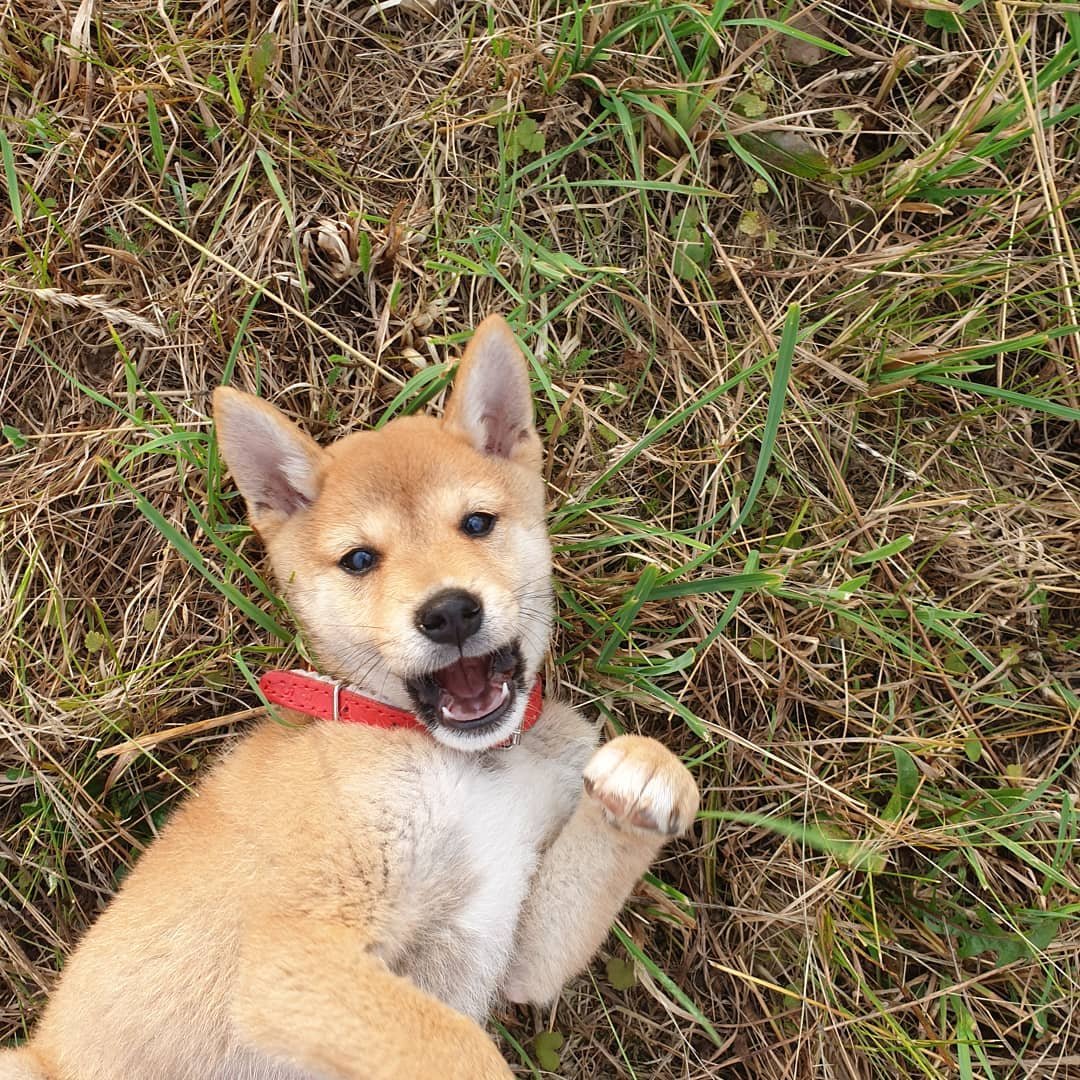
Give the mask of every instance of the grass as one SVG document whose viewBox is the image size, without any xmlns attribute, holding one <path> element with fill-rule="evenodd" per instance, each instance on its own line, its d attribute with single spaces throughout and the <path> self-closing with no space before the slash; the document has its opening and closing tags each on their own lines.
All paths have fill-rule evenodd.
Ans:
<svg viewBox="0 0 1080 1080">
<path fill-rule="evenodd" d="M 0 908 L 0 1038 L 22 1038 L 63 958 L 176 802 L 251 714 L 254 677 L 304 648 L 262 577 L 262 559 L 210 439 L 209 391 L 223 381 L 259 390 L 325 438 L 439 401 L 469 330 L 490 309 L 509 315 L 530 357 L 547 444 L 560 615 L 550 684 L 620 730 L 651 732 L 683 752 L 705 792 L 700 827 L 643 881 L 590 974 L 569 986 L 552 1012 L 500 1011 L 495 1027 L 522 1076 L 611 1077 L 1062 1077 L 1080 1071 L 1080 741 L 1077 736 L 1080 338 L 1076 217 L 1080 175 L 1080 8 L 1018 3 L 603 3 L 461 4 L 431 21 L 337 5 L 84 5 L 75 24 L 54 6 L 19 0 L 3 15 L 0 249 L 3 334 L 0 566 Z"/>
</svg>

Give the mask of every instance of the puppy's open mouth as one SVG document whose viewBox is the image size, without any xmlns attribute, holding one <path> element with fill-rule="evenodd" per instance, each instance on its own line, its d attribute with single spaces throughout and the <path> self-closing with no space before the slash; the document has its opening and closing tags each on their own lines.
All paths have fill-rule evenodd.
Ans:
<svg viewBox="0 0 1080 1080">
<path fill-rule="evenodd" d="M 475 732 L 495 725 L 511 708 L 521 687 L 522 658 L 519 645 L 515 642 L 482 656 L 464 657 L 447 666 L 424 676 L 413 677 L 407 681 L 407 687 L 417 706 L 417 714 L 428 724 L 438 723 L 452 729 Z"/>
</svg>

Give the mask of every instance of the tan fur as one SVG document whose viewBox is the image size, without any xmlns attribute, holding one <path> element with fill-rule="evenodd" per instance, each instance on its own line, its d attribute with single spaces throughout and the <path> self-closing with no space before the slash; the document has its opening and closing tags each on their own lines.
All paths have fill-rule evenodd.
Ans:
<svg viewBox="0 0 1080 1080">
<path fill-rule="evenodd" d="M 68 962 L 28 1050 L 0 1055 L 0 1080 L 396 1080 L 403 1077 L 484 1080 L 512 1075 L 481 1026 L 494 997 L 547 1003 L 591 958 L 630 889 L 666 839 L 688 828 L 698 807 L 693 780 L 674 756 L 653 740 L 624 735 L 595 751 L 596 731 L 569 707 L 549 700 L 538 723 L 511 750 L 494 747 L 521 722 L 524 694 L 500 729 L 478 742 L 453 731 L 380 730 L 322 722 L 266 723 L 241 741 L 176 813 Z M 444 587 L 467 587 L 483 598 L 486 647 L 520 637 L 528 682 L 542 665 L 550 628 L 550 553 L 544 523 L 539 441 L 533 428 L 525 365 L 503 320 L 488 319 L 473 336 L 446 419 L 406 418 L 321 449 L 268 405 L 235 391 L 217 391 L 219 441 L 269 552 L 275 573 L 327 671 L 394 705 L 409 707 L 406 676 L 433 664 L 415 622 L 416 605 Z M 380 552 L 379 568 L 357 578 L 343 571 L 337 560 L 357 545 Z M 496 529 L 482 541 L 462 535 L 461 517 L 477 510 L 498 514 Z"/>
</svg>

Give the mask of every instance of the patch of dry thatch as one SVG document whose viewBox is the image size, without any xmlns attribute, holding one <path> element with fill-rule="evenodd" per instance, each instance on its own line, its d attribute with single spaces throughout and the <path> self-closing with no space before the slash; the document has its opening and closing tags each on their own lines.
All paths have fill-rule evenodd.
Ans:
<svg viewBox="0 0 1080 1080">
<path fill-rule="evenodd" d="M 702 783 L 711 817 L 640 888 L 608 953 L 645 950 L 635 988 L 616 989 L 603 964 L 567 990 L 552 1016 L 499 1015 L 522 1045 L 548 1024 L 566 1035 L 561 1074 L 574 1077 L 1055 1076 L 1079 1071 L 1077 877 L 1077 445 L 1076 74 L 1080 16 L 1021 4 L 790 5 L 788 24 L 845 49 L 846 56 L 776 30 L 777 5 L 560 4 L 451 8 L 429 23 L 337 4 L 48 5 L 19 0 L 5 10 L 0 37 L 8 205 L 0 214 L 4 341 L 0 649 L 2 1035 L 22 1036 L 63 957 L 170 808 L 255 703 L 242 669 L 281 661 L 289 624 L 245 570 L 260 559 L 208 442 L 208 393 L 224 376 L 277 402 L 323 439 L 376 420 L 404 388 L 410 404 L 442 390 L 444 363 L 486 311 L 508 311 L 537 361 L 563 588 L 555 685 L 628 729 L 652 732 L 685 751 Z M 749 569 L 782 576 L 782 585 L 659 597 L 626 607 L 643 573 L 688 583 Z M 766 424 L 775 353 L 789 303 L 801 304 L 801 332 L 776 432 Z M 743 515 L 761 452 L 773 453 L 763 487 Z M 262 611 L 262 625 L 210 580 L 225 581 Z M 100 753 L 153 734 L 151 754 Z M 798 842 L 761 819 L 817 830 Z M 605 649 L 620 611 L 633 631 Z"/>
</svg>

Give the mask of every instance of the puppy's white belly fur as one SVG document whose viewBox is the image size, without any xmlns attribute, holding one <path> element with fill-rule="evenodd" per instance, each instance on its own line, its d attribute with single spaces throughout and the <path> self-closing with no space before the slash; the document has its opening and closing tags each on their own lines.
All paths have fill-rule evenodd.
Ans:
<svg viewBox="0 0 1080 1080">
<path fill-rule="evenodd" d="M 516 925 L 544 846 L 568 818 L 580 791 L 581 758 L 588 752 L 586 741 L 571 763 L 543 758 L 522 745 L 503 757 L 498 751 L 487 760 L 440 749 L 400 788 L 401 802 L 387 810 L 410 836 L 409 861 L 391 870 L 397 899 L 382 945 L 375 950 L 389 967 L 454 1008 L 483 1022 L 511 962 Z M 255 1053 L 240 1050 L 211 1074 L 207 1080 L 318 1080 L 310 1074 L 276 1064 Z"/>
<path fill-rule="evenodd" d="M 521 746 L 502 759 L 497 751 L 486 760 L 445 750 L 426 763 L 412 790 L 403 787 L 400 813 L 412 832 L 409 861 L 395 873 L 398 897 L 394 918 L 379 952 L 390 968 L 461 1012 L 483 1020 L 510 962 L 516 924 L 543 846 L 570 815 L 580 774 L 560 762 L 545 761 Z"/>
<path fill-rule="evenodd" d="M 208 1073 L 205 1062 L 197 1073 L 193 1071 L 192 1075 L 198 1075 L 201 1080 L 320 1080 L 314 1074 L 283 1064 L 270 1061 L 263 1054 L 246 1050 L 239 1050 Z"/>
</svg>

